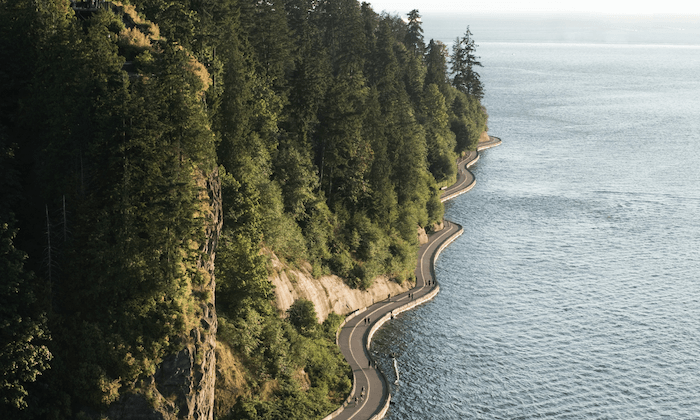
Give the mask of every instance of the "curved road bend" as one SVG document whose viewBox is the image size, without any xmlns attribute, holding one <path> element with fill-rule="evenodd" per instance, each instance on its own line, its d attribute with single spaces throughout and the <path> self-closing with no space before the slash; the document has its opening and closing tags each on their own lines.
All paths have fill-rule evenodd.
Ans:
<svg viewBox="0 0 700 420">
<path fill-rule="evenodd" d="M 444 229 L 429 236 L 429 242 L 421 246 L 419 250 L 419 261 L 416 271 L 416 286 L 409 291 L 374 304 L 347 322 L 341 330 L 338 340 L 341 351 L 352 368 L 355 382 L 355 392 L 352 400 L 336 418 L 364 420 L 369 419 L 375 414 L 380 411 L 388 395 L 388 387 L 379 371 L 370 365 L 370 360 L 366 349 L 367 335 L 374 322 L 386 314 L 410 302 L 409 293 L 413 293 L 413 300 L 417 299 L 429 293 L 438 286 L 434 283 L 427 287 L 427 280 L 433 280 L 433 256 L 442 244 L 461 229 L 459 225 L 446 221 Z M 364 320 L 369 317 L 371 322 L 367 325 Z M 365 397 L 361 398 L 363 387 L 365 391 Z M 356 404 L 354 400 L 355 396 L 359 398 Z"/>
<path fill-rule="evenodd" d="M 411 290 L 372 305 L 348 321 L 341 330 L 338 337 L 338 343 L 342 353 L 352 368 L 354 378 L 355 390 L 344 410 L 333 419 L 345 420 L 364 420 L 370 419 L 382 409 L 389 395 L 389 387 L 381 373 L 375 368 L 370 366 L 370 358 L 366 348 L 368 332 L 376 321 L 388 313 L 410 302 L 409 293 L 413 293 L 413 300 L 418 299 L 433 291 L 438 286 L 434 283 L 428 287 L 427 280 L 434 280 L 434 272 L 433 263 L 435 254 L 442 244 L 460 231 L 462 227 L 445 219 L 444 229 L 429 235 L 429 240 L 419 248 L 415 287 Z M 443 197 L 469 187 L 474 182 L 474 176 L 467 168 L 478 156 L 478 152 L 471 151 L 463 161 L 458 163 L 459 171 L 457 182 L 443 192 Z M 480 143 L 477 150 L 482 150 L 500 144 L 500 139 L 491 136 L 489 141 Z M 369 317 L 370 323 L 364 322 Z"/>
<path fill-rule="evenodd" d="M 442 191 L 441 201 L 446 201 L 446 198 L 462 190 L 469 188 L 474 183 L 475 179 L 474 175 L 467 168 L 468 165 L 478 158 L 478 151 L 469 151 L 464 160 L 463 160 L 457 164 L 458 170 L 456 182 Z"/>
<path fill-rule="evenodd" d="M 472 165 L 479 157 L 479 152 L 486 149 L 497 146 L 501 144 L 500 138 L 492 136 L 489 136 L 489 141 L 481 142 L 477 145 L 477 151 L 469 151 L 463 160 L 457 163 L 458 174 L 456 182 L 444 190 L 441 196 L 441 200 L 443 202 L 455 197 L 455 194 L 461 191 L 470 189 L 475 182 L 475 178 L 472 172 L 468 170 L 468 167 Z"/>
</svg>

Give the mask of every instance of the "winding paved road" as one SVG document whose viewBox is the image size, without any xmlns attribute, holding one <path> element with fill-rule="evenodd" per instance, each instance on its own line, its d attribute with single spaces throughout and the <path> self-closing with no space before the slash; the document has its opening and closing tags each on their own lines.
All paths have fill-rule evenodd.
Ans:
<svg viewBox="0 0 700 420">
<path fill-rule="evenodd" d="M 418 265 L 416 269 L 416 284 L 413 289 L 375 304 L 369 307 L 355 311 L 354 315 L 348 316 L 338 335 L 338 341 L 341 351 L 353 370 L 353 391 L 342 408 L 326 417 L 342 420 L 349 419 L 362 420 L 383 418 L 389 406 L 390 396 L 389 386 L 383 374 L 375 367 L 368 350 L 371 335 L 386 321 L 396 314 L 424 301 L 431 299 L 439 290 L 434 274 L 434 262 L 441 250 L 462 232 L 462 226 L 446 220 L 443 229 L 430 235 L 428 242 L 420 247 L 418 254 Z M 475 183 L 475 177 L 467 168 L 478 160 L 479 152 L 472 151 L 458 163 L 459 174 L 456 183 L 442 191 L 441 201 L 445 201 L 472 189 Z M 502 141 L 495 137 L 490 137 L 489 141 L 479 143 L 477 150 L 482 150 L 499 145 Z"/>
</svg>

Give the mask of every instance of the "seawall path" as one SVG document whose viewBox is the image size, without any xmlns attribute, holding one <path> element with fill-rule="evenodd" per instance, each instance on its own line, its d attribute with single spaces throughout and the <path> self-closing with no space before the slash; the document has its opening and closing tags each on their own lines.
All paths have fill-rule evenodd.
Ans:
<svg viewBox="0 0 700 420">
<path fill-rule="evenodd" d="M 421 246 L 418 253 L 418 264 L 416 270 L 416 284 L 413 289 L 395 296 L 391 296 L 366 308 L 359 309 L 347 316 L 337 335 L 337 343 L 353 371 L 353 387 L 349 397 L 339 409 L 327 416 L 323 420 L 334 419 L 377 420 L 383 418 L 388 410 L 391 398 L 390 388 L 385 375 L 377 367 L 369 351 L 372 336 L 383 324 L 399 314 L 431 299 L 439 293 L 439 287 L 435 281 L 434 264 L 442 250 L 463 233 L 461 225 L 445 220 L 444 229 L 429 235 L 429 241 Z M 479 151 L 500 145 L 501 139 L 489 135 L 489 140 L 478 143 L 477 151 L 471 151 L 458 162 L 458 175 L 456 183 L 442 191 L 441 201 L 447 201 L 472 189 L 476 181 L 474 176 L 468 168 L 479 160 Z"/>
</svg>

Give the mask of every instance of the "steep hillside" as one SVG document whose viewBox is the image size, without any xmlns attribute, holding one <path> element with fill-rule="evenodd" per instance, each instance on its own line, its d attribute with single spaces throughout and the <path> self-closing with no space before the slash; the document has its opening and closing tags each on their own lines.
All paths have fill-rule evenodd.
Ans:
<svg viewBox="0 0 700 420">
<path fill-rule="evenodd" d="M 335 331 L 346 313 L 411 287 L 421 232 L 438 227 L 443 215 L 439 187 L 455 180 L 454 158 L 475 145 L 488 120 L 481 103 L 482 87 L 474 67 L 479 65 L 468 30 L 450 53 L 439 41 L 424 42 L 418 10 L 404 18 L 376 13 L 369 4 L 351 0 L 325 1 L 297 0 L 137 1 L 133 2 L 0 0 L 0 269 L 0 322 L 4 332 L 0 354 L 0 417 L 23 420 L 36 418 L 259 419 L 321 418 L 337 407 L 350 390 L 352 373 L 335 346 Z"/>
</svg>

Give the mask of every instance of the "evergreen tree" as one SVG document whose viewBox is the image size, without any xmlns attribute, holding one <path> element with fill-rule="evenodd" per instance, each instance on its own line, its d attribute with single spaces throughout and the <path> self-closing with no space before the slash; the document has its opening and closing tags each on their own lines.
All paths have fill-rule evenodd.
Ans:
<svg viewBox="0 0 700 420">
<path fill-rule="evenodd" d="M 53 356 L 46 345 L 49 336 L 45 316 L 36 311 L 34 296 L 31 289 L 34 275 L 25 268 L 26 254 L 15 248 L 14 241 L 16 231 L 14 213 L 12 209 L 20 198 L 19 189 L 20 184 L 14 166 L 14 148 L 8 144 L 4 127 L 0 123 L 0 195 L 3 199 L 0 203 L 0 370 L 2 374 L 0 381 L 0 418 L 21 418 L 28 405 L 28 386 L 49 367 L 49 363 Z"/>
<path fill-rule="evenodd" d="M 454 162 L 456 157 L 454 152 L 456 147 L 456 140 L 455 135 L 450 129 L 448 110 L 443 96 L 435 84 L 432 84 L 427 87 L 423 98 L 422 109 L 425 121 L 424 126 L 426 134 L 427 152 L 427 158 L 430 171 L 437 182 L 451 179 L 455 175 L 456 171 Z"/>
<path fill-rule="evenodd" d="M 367 44 L 361 23 L 361 7 L 356 0 L 320 0 L 318 4 L 318 9 L 323 18 L 320 23 L 323 38 L 326 44 L 332 65 L 333 74 L 336 78 L 339 74 L 350 76 L 361 73 L 366 59 L 367 49 Z"/>
<path fill-rule="evenodd" d="M 431 38 L 426 56 L 426 68 L 425 85 L 426 87 L 431 84 L 435 84 L 443 95 L 447 97 L 449 84 L 447 66 L 447 59 L 448 55 L 447 48 L 442 42 L 433 40 Z"/>
<path fill-rule="evenodd" d="M 306 152 L 310 151 L 312 138 L 318 126 L 318 111 L 324 99 L 330 78 L 331 69 L 328 55 L 321 39 L 321 33 L 314 23 L 309 4 L 296 4 L 289 0 L 287 7 L 290 9 L 292 28 L 297 44 L 297 52 L 294 65 L 294 69 L 291 73 L 289 79 L 290 88 L 288 105 L 285 109 L 285 117 L 282 125 L 290 134 L 297 137 L 296 144 Z"/>
<path fill-rule="evenodd" d="M 176 42 L 184 47 L 188 49 L 197 44 L 196 36 L 197 32 L 197 23 L 200 18 L 197 13 L 197 11 L 190 8 L 190 1 L 173 0 L 141 0 L 136 4 L 149 20 L 157 23 L 160 29 L 160 33 L 170 42 Z M 195 8 L 197 8 L 197 1 L 193 1 Z M 205 19 L 208 14 L 204 13 Z"/>
<path fill-rule="evenodd" d="M 477 144 L 481 133 L 486 130 L 486 122 L 488 117 L 483 107 L 478 99 L 457 90 L 451 107 L 450 120 L 451 130 L 455 133 L 457 145 L 455 151 L 460 152 L 467 150 L 474 150 Z"/>
<path fill-rule="evenodd" d="M 245 27 L 250 42 L 255 52 L 257 73 L 269 83 L 284 102 L 286 99 L 288 74 L 293 70 L 295 47 L 293 37 L 287 22 L 287 17 L 283 0 L 254 1 L 248 0 L 241 0 L 242 8 L 241 22 Z"/>
<path fill-rule="evenodd" d="M 414 114 L 418 117 L 421 110 L 421 102 L 423 94 L 426 71 L 423 61 L 422 56 L 417 56 L 406 49 L 403 43 L 394 43 L 395 54 L 399 63 L 400 77 L 403 84 L 403 88 L 409 96 Z"/>
<path fill-rule="evenodd" d="M 15 248 L 13 243 L 15 232 L 11 216 L 7 214 L 0 218 L 0 369 L 3 373 L 0 383 L 0 415 L 4 418 L 20 418 L 20 411 L 27 408 L 28 384 L 36 381 L 38 376 L 48 368 L 52 355 L 45 343 L 49 339 L 45 317 L 37 316 L 33 308 L 34 300 L 31 288 L 32 274 L 27 272 L 24 266 L 25 254 Z"/>
<path fill-rule="evenodd" d="M 321 162 L 321 185 L 331 208 L 334 203 L 341 203 L 349 208 L 354 208 L 363 198 L 367 191 L 366 174 L 371 163 L 372 152 L 368 142 L 362 135 L 362 120 L 364 103 L 368 92 L 361 75 L 352 76 L 344 73 L 334 79 L 327 92 L 325 104 L 321 114 L 321 126 L 319 131 Z"/>
<path fill-rule="evenodd" d="M 482 64 L 477 60 L 480 58 L 475 55 L 477 46 L 474 41 L 468 26 L 464 36 L 456 38 L 452 48 L 451 66 L 452 78 L 452 83 L 458 90 L 478 99 L 482 99 L 484 94 L 482 85 L 479 74 L 475 71 L 475 67 L 482 67 Z"/>
<path fill-rule="evenodd" d="M 317 317 L 313 303 L 311 301 L 304 299 L 297 299 L 287 311 L 290 323 L 296 328 L 298 332 L 307 335 L 313 332 L 318 325 Z"/>
<path fill-rule="evenodd" d="M 389 226 L 393 226 L 396 220 L 397 204 L 397 198 L 393 183 L 395 177 L 392 175 L 393 167 L 388 150 L 386 121 L 382 114 L 379 99 L 379 93 L 376 87 L 372 87 L 366 105 L 366 123 L 363 128 L 366 137 L 372 139 L 371 147 L 374 153 L 373 163 L 369 176 L 371 194 L 364 207 L 367 209 L 373 220 L 384 223 Z"/>
<path fill-rule="evenodd" d="M 421 17 L 418 10 L 414 9 L 408 13 L 407 33 L 404 41 L 408 50 L 418 57 L 422 57 L 425 51 L 425 46 L 422 26 Z"/>
</svg>

